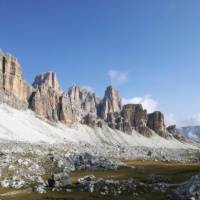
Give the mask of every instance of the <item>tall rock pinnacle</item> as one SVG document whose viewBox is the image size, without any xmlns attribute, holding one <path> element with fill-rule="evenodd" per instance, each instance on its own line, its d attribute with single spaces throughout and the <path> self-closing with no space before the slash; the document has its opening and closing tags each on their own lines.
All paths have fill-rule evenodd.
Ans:
<svg viewBox="0 0 200 200">
<path fill-rule="evenodd" d="M 104 97 L 100 104 L 99 111 L 99 115 L 104 119 L 108 118 L 107 117 L 107 114 L 110 113 L 120 112 L 122 108 L 122 101 L 120 97 L 119 96 L 118 91 L 113 88 L 112 86 L 108 86 L 106 89 Z"/>
<path fill-rule="evenodd" d="M 33 110 L 38 114 L 50 120 L 58 121 L 59 117 L 58 118 L 59 114 L 60 103 L 59 105 L 60 97 L 60 89 L 58 81 L 54 72 L 46 72 L 48 73 L 41 74 L 37 76 L 36 77 L 34 81 L 33 86 L 35 90 L 32 94 L 29 100 L 29 107 Z"/>
<path fill-rule="evenodd" d="M 77 85 L 73 85 L 68 92 L 62 92 L 61 90 L 55 72 L 49 72 L 37 75 L 31 87 L 24 81 L 20 65 L 17 59 L 11 55 L 0 52 L 0 101 L 8 104 L 13 107 L 21 109 L 31 108 L 38 115 L 51 121 L 59 121 L 68 124 L 79 122 L 86 124 L 93 127 L 96 126 L 101 127 L 107 124 L 110 128 L 119 130 L 132 135 L 134 129 L 141 134 L 150 137 L 154 132 L 163 137 L 168 137 L 170 134 L 177 138 L 181 138 L 175 126 L 173 126 L 166 128 L 164 120 L 164 115 L 159 111 L 149 114 L 143 108 L 141 104 L 129 104 L 122 106 L 122 102 L 117 90 L 115 90 L 111 85 L 106 88 L 105 94 L 102 100 L 93 92 Z"/>
<path fill-rule="evenodd" d="M 150 114 L 148 114 L 148 118 L 147 125 L 150 129 L 154 130 L 157 134 L 163 137 L 167 137 L 168 135 L 168 133 L 166 129 L 164 118 L 164 114 L 159 111 L 155 111 L 157 112 L 154 112 Z"/>
<path fill-rule="evenodd" d="M 59 82 L 58 82 L 56 74 L 53 72 L 48 72 L 41 74 L 35 77 L 35 79 L 32 85 L 34 86 L 32 87 L 37 87 L 43 85 L 47 87 L 49 87 L 57 91 L 61 90 L 60 89 Z"/>
<path fill-rule="evenodd" d="M 1 93 L 3 93 L 0 98 L 1 98 L 1 101 L 5 102 L 14 107 L 18 108 L 27 107 L 27 99 L 31 93 L 31 88 L 23 79 L 21 68 L 17 58 L 16 58 L 9 54 L 6 54 L 2 52 L 0 52 L 0 87 Z"/>
</svg>

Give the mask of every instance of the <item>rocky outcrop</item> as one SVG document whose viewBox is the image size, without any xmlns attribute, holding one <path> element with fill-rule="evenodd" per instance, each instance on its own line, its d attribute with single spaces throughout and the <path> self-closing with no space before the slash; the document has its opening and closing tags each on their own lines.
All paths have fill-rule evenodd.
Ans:
<svg viewBox="0 0 200 200">
<path fill-rule="evenodd" d="M 147 136 L 151 136 L 152 135 L 152 131 L 146 126 L 147 124 L 147 111 L 143 109 L 142 105 L 140 104 L 126 104 L 128 105 L 124 105 L 121 112 L 120 113 L 114 112 L 116 113 L 108 113 L 107 118 L 108 125 L 112 128 L 120 130 L 130 134 L 132 133 L 132 130 L 136 130 L 137 131 L 143 135 Z"/>
<path fill-rule="evenodd" d="M 49 73 L 42 74 L 38 76 L 37 75 L 33 84 L 35 90 L 32 94 L 29 100 L 29 107 L 39 115 L 50 120 L 54 121 L 58 121 L 59 111 L 60 113 L 60 107 L 59 103 L 60 99 L 60 94 L 58 81 L 57 81 L 55 73 L 51 72 L 47 72 Z"/>
<path fill-rule="evenodd" d="M 168 136 L 168 132 L 167 132 L 164 120 L 164 116 L 163 113 L 162 113 L 158 111 L 154 112 L 150 114 L 148 114 L 148 117 L 147 126 L 154 131 L 159 135 L 163 137 L 167 137 Z"/>
<path fill-rule="evenodd" d="M 119 130 L 123 131 L 124 129 L 123 119 L 121 115 L 121 113 L 116 112 L 114 113 L 108 113 L 107 115 L 107 119 L 106 121 L 107 123 L 110 128 Z M 126 131 L 126 132 L 130 133 L 127 131 Z"/>
<path fill-rule="evenodd" d="M 95 127 L 99 127 L 102 128 L 102 123 L 101 119 L 97 119 L 96 115 L 95 115 L 91 113 L 87 114 L 86 117 L 85 115 L 81 121 L 82 123 L 87 125 L 93 128 Z"/>
<path fill-rule="evenodd" d="M 200 198 L 200 174 L 197 175 L 192 177 L 187 181 L 181 184 L 180 185 L 172 194 L 170 199 L 173 200 L 190 200 L 188 199 L 195 200 L 199 200 Z"/>
<path fill-rule="evenodd" d="M 46 73 L 41 74 L 37 76 L 36 76 L 34 81 L 33 83 L 33 87 L 36 88 L 40 87 L 41 85 L 47 88 L 51 88 L 58 92 L 60 91 L 60 89 L 59 82 L 58 82 L 56 74 L 53 72 L 48 72 Z"/>
<path fill-rule="evenodd" d="M 120 112 L 122 108 L 122 101 L 118 94 L 117 90 L 115 90 L 112 86 L 108 86 L 105 92 L 104 98 L 103 99 L 100 103 L 98 113 L 101 118 L 106 119 L 107 119 L 107 115 L 110 113 Z"/>
<path fill-rule="evenodd" d="M 11 55 L 0 52 L 0 100 L 12 106 L 20 109 L 23 108 L 27 108 L 28 106 L 27 97 L 28 99 L 31 93 L 32 93 L 32 89 L 23 79 L 21 68 L 19 63 L 17 59 Z"/>
<path fill-rule="evenodd" d="M 182 135 L 180 130 L 176 128 L 176 125 L 171 125 L 167 127 L 167 131 L 171 134 L 174 136 L 173 137 L 179 140 L 185 140 L 184 136 Z"/>
<path fill-rule="evenodd" d="M 169 127 L 166 129 L 164 121 L 164 115 L 160 112 L 156 112 L 149 114 L 143 108 L 141 104 L 130 104 L 122 106 L 122 101 L 117 91 L 111 86 L 107 86 L 104 97 L 102 100 L 98 97 L 94 93 L 76 85 L 73 85 L 68 92 L 63 92 L 60 88 L 55 72 L 49 72 L 37 75 L 31 87 L 23 80 L 22 72 L 18 60 L 13 56 L 0 52 L 0 101 L 8 104 L 16 108 L 30 108 L 39 115 L 51 121 L 59 121 L 66 124 L 70 124 L 76 122 L 80 122 L 92 127 L 102 127 L 103 124 L 107 124 L 110 128 L 119 130 L 131 134 L 135 130 L 141 134 L 147 136 L 151 136 L 153 131 L 163 137 L 168 137 L 169 133 L 179 140 L 181 137 L 178 131 L 175 127 Z"/>
<path fill-rule="evenodd" d="M 123 118 L 124 122 L 123 128 L 126 133 L 128 131 L 134 129 L 143 135 L 148 136 L 152 135 L 152 133 L 150 129 L 146 126 L 147 124 L 147 111 L 143 109 L 142 105 L 140 104 L 130 104 L 123 106 L 123 108 L 121 114 Z"/>
<path fill-rule="evenodd" d="M 58 113 L 59 117 L 59 120 L 62 122 L 66 124 L 70 124 L 74 123 L 77 119 L 76 117 L 77 115 L 75 111 L 72 107 L 72 106 L 69 95 L 67 94 L 69 93 L 64 93 L 60 96 L 59 107 Z"/>
<path fill-rule="evenodd" d="M 69 90 L 69 92 L 68 92 L 70 100 L 74 108 L 77 110 L 79 109 L 79 114 L 81 111 L 85 112 L 82 114 L 85 115 L 84 113 L 90 113 L 96 114 L 97 112 L 97 107 L 99 103 L 100 99 L 92 92 L 80 87 L 76 85 L 73 85 Z"/>
</svg>

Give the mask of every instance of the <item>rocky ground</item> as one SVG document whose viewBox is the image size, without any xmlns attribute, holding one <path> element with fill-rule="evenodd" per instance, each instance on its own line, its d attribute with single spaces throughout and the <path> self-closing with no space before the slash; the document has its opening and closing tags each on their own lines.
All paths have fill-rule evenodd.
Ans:
<svg viewBox="0 0 200 200">
<path fill-rule="evenodd" d="M 2 188 L 23 189 L 29 188 L 32 192 L 45 193 L 49 191 L 64 191 L 69 192 L 72 190 L 71 179 L 71 172 L 76 171 L 83 171 L 87 172 L 96 171 L 103 171 L 116 170 L 121 167 L 126 167 L 127 163 L 122 162 L 126 160 L 148 160 L 185 163 L 185 162 L 196 163 L 200 161 L 200 153 L 198 150 L 174 149 L 153 149 L 145 147 L 132 147 L 124 148 L 116 146 L 116 147 L 103 146 L 100 148 L 83 144 L 77 146 L 68 144 L 69 145 L 52 145 L 42 144 L 38 145 L 21 143 L 2 143 L 0 147 L 0 183 Z M 126 194 L 138 196 L 147 191 L 161 192 L 165 192 L 169 189 L 174 188 L 176 185 L 166 178 L 152 174 L 152 176 L 148 176 L 145 181 L 139 181 L 136 179 L 126 177 L 124 180 L 117 180 L 110 178 L 101 178 L 93 176 L 80 177 L 76 184 L 76 189 L 86 192 L 93 192 L 98 193 L 101 195 L 109 195 L 114 196 Z M 175 194 L 180 194 L 183 189 L 179 189 L 180 192 Z"/>
</svg>

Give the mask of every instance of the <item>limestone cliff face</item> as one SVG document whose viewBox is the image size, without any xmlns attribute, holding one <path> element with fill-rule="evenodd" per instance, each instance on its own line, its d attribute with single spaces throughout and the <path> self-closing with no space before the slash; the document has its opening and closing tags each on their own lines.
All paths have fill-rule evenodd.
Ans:
<svg viewBox="0 0 200 200">
<path fill-rule="evenodd" d="M 56 78 L 56 74 L 52 72 L 47 73 L 36 76 L 33 86 L 35 90 L 32 94 L 29 100 L 29 107 L 39 115 L 44 117 L 50 120 L 58 121 L 60 119 L 58 118 L 59 112 L 59 105 L 60 97 L 59 84 Z"/>
<path fill-rule="evenodd" d="M 148 137 L 152 135 L 152 131 L 147 127 L 147 111 L 143 109 L 142 105 L 140 104 L 126 104 L 128 105 L 124 105 L 121 112 L 120 113 L 114 112 L 116 113 L 109 113 L 108 116 L 107 121 L 109 126 L 112 128 L 118 129 L 129 134 L 131 134 L 134 129 L 143 135 L 148 136 Z"/>
<path fill-rule="evenodd" d="M 124 106 L 123 105 L 123 109 L 121 113 L 121 114 L 124 120 L 124 126 L 123 124 L 124 130 L 125 132 L 129 132 L 130 130 L 134 129 L 140 133 L 144 135 L 149 136 L 153 133 L 151 131 L 147 126 L 147 111 L 143 109 L 142 105 L 140 104 L 129 104 Z"/>
<path fill-rule="evenodd" d="M 106 89 L 104 97 L 100 103 L 99 107 L 99 111 L 98 112 L 100 117 L 104 119 L 107 119 L 109 113 L 111 113 L 120 112 L 122 108 L 122 101 L 120 97 L 119 96 L 118 91 L 113 88 L 112 86 L 108 86 Z"/>
<path fill-rule="evenodd" d="M 65 124 L 71 124 L 76 122 L 80 122 L 92 127 L 101 127 L 106 124 L 111 128 L 119 130 L 132 135 L 134 129 L 135 130 L 145 136 L 151 136 L 153 132 L 154 132 L 163 137 L 167 137 L 171 134 L 175 137 L 180 139 L 181 137 L 177 129 L 173 126 L 166 128 L 164 120 L 164 115 L 159 111 L 149 114 L 143 108 L 141 104 L 129 104 L 123 106 L 118 91 L 111 86 L 107 86 L 103 100 L 101 99 L 94 93 L 76 85 L 73 85 L 66 93 L 61 90 L 55 72 L 49 72 L 37 75 L 31 87 L 23 80 L 21 68 L 17 59 L 10 55 L 0 52 L 0 101 L 20 109 L 29 107 L 37 114 L 47 119 L 55 122 L 59 121 Z"/>
<path fill-rule="evenodd" d="M 0 83 L 1 101 L 5 102 L 14 107 L 19 108 L 25 108 L 28 106 L 27 99 L 30 95 L 32 92 L 32 87 L 27 84 L 23 79 L 21 68 L 19 63 L 17 59 L 9 54 L 5 54 L 1 52 L 0 55 Z"/>
<path fill-rule="evenodd" d="M 33 87 L 37 88 L 38 87 L 42 85 L 45 87 L 46 86 L 47 88 L 51 88 L 56 91 L 59 92 L 60 90 L 59 82 L 58 82 L 56 74 L 53 72 L 48 72 L 46 73 L 41 74 L 37 76 L 36 76 L 34 81 L 33 83 Z"/>
<path fill-rule="evenodd" d="M 92 113 L 96 115 L 97 111 L 97 107 L 99 103 L 100 100 L 99 99 L 93 92 L 87 90 L 76 85 L 73 85 L 69 90 L 68 92 L 70 100 L 75 111 L 76 110 L 81 115 L 85 115 L 88 113 Z"/>
<path fill-rule="evenodd" d="M 177 125 L 171 125 L 167 127 L 167 131 L 171 134 L 177 139 L 180 140 L 185 141 L 185 139 L 183 135 L 182 135 L 180 131 L 176 126 Z"/>
<path fill-rule="evenodd" d="M 147 124 L 148 127 L 153 130 L 159 135 L 163 137 L 167 137 L 168 135 L 165 124 L 163 112 L 162 114 L 160 111 L 155 111 L 157 112 L 154 112 L 148 115 L 148 119 Z"/>
<path fill-rule="evenodd" d="M 66 93 L 64 92 L 60 97 L 59 119 L 60 121 L 66 124 L 71 124 L 77 121 L 78 121 L 76 112 L 73 109 L 68 93 Z"/>
</svg>

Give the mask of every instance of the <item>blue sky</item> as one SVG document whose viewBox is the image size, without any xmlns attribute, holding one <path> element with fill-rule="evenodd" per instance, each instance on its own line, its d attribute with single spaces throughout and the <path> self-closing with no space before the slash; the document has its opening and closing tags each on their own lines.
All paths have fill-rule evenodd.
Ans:
<svg viewBox="0 0 200 200">
<path fill-rule="evenodd" d="M 99 96 L 103 95 L 106 86 L 111 83 L 119 89 L 121 95 L 126 101 L 143 102 L 151 109 L 159 109 L 165 113 L 168 119 L 181 124 L 184 119 L 184 124 L 200 124 L 200 79 L 200 1 L 196 0 L 150 0 L 70 0 L 0 0 L 0 17 L 1 21 L 0 34 L 0 48 L 18 57 L 23 69 L 25 79 L 31 84 L 37 73 L 52 70 L 56 72 L 62 88 L 67 89 L 74 83 L 86 86 L 92 87 Z"/>
</svg>

